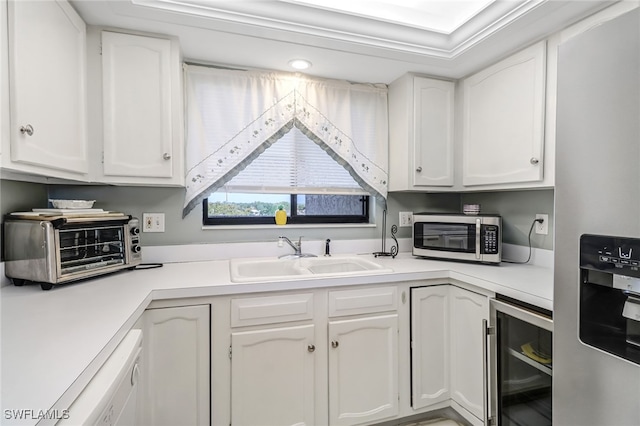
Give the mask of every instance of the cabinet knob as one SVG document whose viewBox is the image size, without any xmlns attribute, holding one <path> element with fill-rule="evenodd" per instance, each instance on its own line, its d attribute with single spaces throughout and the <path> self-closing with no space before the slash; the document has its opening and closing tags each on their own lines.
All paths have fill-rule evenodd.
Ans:
<svg viewBox="0 0 640 426">
<path fill-rule="evenodd" d="M 331 345 L 333 349 L 334 347 L 334 349 L 338 347 L 339 345 L 338 341 L 331 341 Z"/>
<path fill-rule="evenodd" d="M 167 153 L 164 153 L 163 155 L 163 159 L 166 160 L 170 160 L 171 158 L 171 154 Z"/>
<path fill-rule="evenodd" d="M 539 162 L 539 160 L 537 158 L 533 157 L 530 159 L 530 163 L 533 165 L 537 165 Z"/>
<path fill-rule="evenodd" d="M 308 348 L 308 352 L 313 353 L 315 350 L 315 346 L 313 344 L 309 344 L 307 350 Z"/>
<path fill-rule="evenodd" d="M 420 166 L 416 168 L 416 172 L 421 172 L 422 171 L 422 167 Z"/>
<path fill-rule="evenodd" d="M 28 124 L 28 125 L 20 127 L 19 132 L 24 135 L 25 134 L 29 136 L 32 136 L 34 132 L 34 127 L 33 129 L 32 125 Z"/>
</svg>

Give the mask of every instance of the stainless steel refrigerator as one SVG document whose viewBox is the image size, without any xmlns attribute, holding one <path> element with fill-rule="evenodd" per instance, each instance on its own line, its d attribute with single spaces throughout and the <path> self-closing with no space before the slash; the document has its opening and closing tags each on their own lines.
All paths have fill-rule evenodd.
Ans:
<svg viewBox="0 0 640 426">
<path fill-rule="evenodd" d="M 607 426 L 640 425 L 640 364 L 584 342 L 580 337 L 581 297 L 580 241 L 583 234 L 640 238 L 640 9 L 635 9 L 568 40 L 560 46 L 558 63 L 556 187 L 555 192 L 555 248 L 553 366 L 553 424 L 559 426 Z M 607 317 L 620 319 L 621 310 L 607 308 L 600 311 Z M 591 306 L 604 306 L 596 298 Z"/>
</svg>

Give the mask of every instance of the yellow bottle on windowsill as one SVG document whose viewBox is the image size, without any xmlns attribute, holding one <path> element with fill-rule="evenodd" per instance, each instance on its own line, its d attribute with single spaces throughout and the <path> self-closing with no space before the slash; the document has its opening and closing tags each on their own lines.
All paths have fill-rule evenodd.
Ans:
<svg viewBox="0 0 640 426">
<path fill-rule="evenodd" d="M 275 219 L 276 225 L 285 225 L 287 221 L 287 214 L 282 205 L 281 204 L 275 214 Z"/>
</svg>

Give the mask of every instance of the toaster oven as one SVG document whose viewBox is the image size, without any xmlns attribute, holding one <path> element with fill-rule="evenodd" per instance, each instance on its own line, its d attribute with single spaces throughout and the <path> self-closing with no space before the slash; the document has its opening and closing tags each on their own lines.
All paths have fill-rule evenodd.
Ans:
<svg viewBox="0 0 640 426">
<path fill-rule="evenodd" d="M 106 213 L 102 215 L 75 216 L 71 217 L 58 216 L 13 214 L 6 217 L 4 224 L 4 248 L 5 274 L 14 284 L 19 286 L 28 282 L 39 283 L 43 290 L 50 290 L 52 286 L 134 267 L 141 263 L 141 248 L 139 238 L 139 220 L 126 214 Z"/>
</svg>

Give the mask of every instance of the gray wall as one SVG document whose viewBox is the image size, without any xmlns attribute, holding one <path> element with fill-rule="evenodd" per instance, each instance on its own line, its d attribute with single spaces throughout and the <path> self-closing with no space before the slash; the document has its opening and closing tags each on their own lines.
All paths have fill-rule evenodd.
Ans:
<svg viewBox="0 0 640 426">
<path fill-rule="evenodd" d="M 23 211 L 29 211 L 34 207 L 45 207 L 48 201 L 47 194 L 47 186 L 42 184 L 5 180 L 0 180 L 0 211 L 1 217 L 10 212 Z"/>
<path fill-rule="evenodd" d="M 497 213 L 503 217 L 503 242 L 517 245 L 528 246 L 528 237 L 530 228 L 536 214 L 549 214 L 549 235 L 537 235 L 534 230 L 531 235 L 531 241 L 532 247 L 553 250 L 554 222 L 554 192 L 551 188 L 546 190 L 508 191 L 496 192 L 464 193 L 461 197 L 462 204 L 481 204 L 481 213 Z"/>
<path fill-rule="evenodd" d="M 202 229 L 200 208 L 195 210 L 182 220 L 181 215 L 185 189 L 179 188 L 134 187 L 82 185 L 50 185 L 0 180 L 0 208 L 3 215 L 11 211 L 29 210 L 33 207 L 47 207 L 47 198 L 96 199 L 95 207 L 128 213 L 141 218 L 143 213 L 165 212 L 166 233 L 144 233 L 141 238 L 144 245 L 172 245 L 206 243 L 271 241 L 283 232 L 283 228 L 233 229 Z M 460 212 L 464 203 L 481 203 L 483 213 L 497 213 L 503 217 L 503 239 L 505 243 L 527 246 L 528 231 L 536 213 L 550 214 L 550 232 L 548 236 L 532 235 L 532 247 L 553 250 L 553 229 L 554 195 L 553 190 L 531 190 L 456 194 L 450 193 L 390 193 L 388 201 L 387 236 L 391 225 L 398 224 L 399 211 Z M 304 235 L 306 239 L 320 239 L 329 238 L 339 240 L 381 238 L 380 227 L 343 227 L 313 227 L 302 230 L 290 227 L 292 235 Z M 398 230 L 397 238 L 410 238 L 412 229 L 404 227 Z M 381 224 L 382 210 L 380 205 L 376 205 L 375 212 L 376 224 Z"/>
<path fill-rule="evenodd" d="M 95 207 L 125 212 L 141 218 L 143 213 L 165 212 L 165 233 L 142 233 L 142 242 L 146 245 L 165 245 L 237 242 L 255 242 L 275 240 L 282 232 L 290 232 L 293 236 L 304 235 L 305 239 L 368 239 L 381 237 L 381 230 L 376 227 L 310 227 L 302 229 L 290 227 L 291 231 L 286 231 L 286 228 L 270 228 L 256 227 L 252 229 L 235 229 L 223 228 L 202 230 L 202 209 L 195 208 L 185 219 L 181 217 L 184 198 L 184 190 L 179 188 L 128 187 L 112 186 L 62 186 L 58 185 L 49 187 L 49 198 L 92 199 L 97 200 Z M 460 198 L 458 194 L 391 194 L 388 203 L 387 235 L 392 224 L 398 224 L 398 211 L 416 211 L 428 209 L 445 212 L 458 211 Z M 398 237 L 411 237 L 411 228 L 399 228 Z M 375 210 L 376 223 L 381 224 L 382 210 L 381 205 L 376 205 Z"/>
<path fill-rule="evenodd" d="M 180 188 L 157 188 L 102 186 L 51 186 L 49 192 L 50 198 L 97 199 L 95 207 L 125 212 L 141 218 L 143 213 L 165 213 L 165 233 L 142 233 L 142 242 L 146 245 L 165 245 L 184 244 L 273 241 L 287 228 L 236 228 L 202 229 L 202 210 L 197 208 L 182 220 L 182 207 L 184 200 L 184 190 Z M 436 211 L 457 211 L 460 201 L 459 194 L 436 194 L 432 196 L 424 194 L 391 194 L 388 201 L 387 235 L 392 224 L 398 224 L 398 211 L 415 211 L 429 209 Z M 336 228 L 308 227 L 301 231 L 291 226 L 293 236 L 304 235 L 305 239 L 322 239 L 329 238 L 338 240 L 381 238 L 380 227 L 354 227 Z M 375 214 L 376 223 L 382 224 L 382 206 L 377 202 Z M 399 228 L 398 238 L 411 237 L 411 228 Z"/>
</svg>

